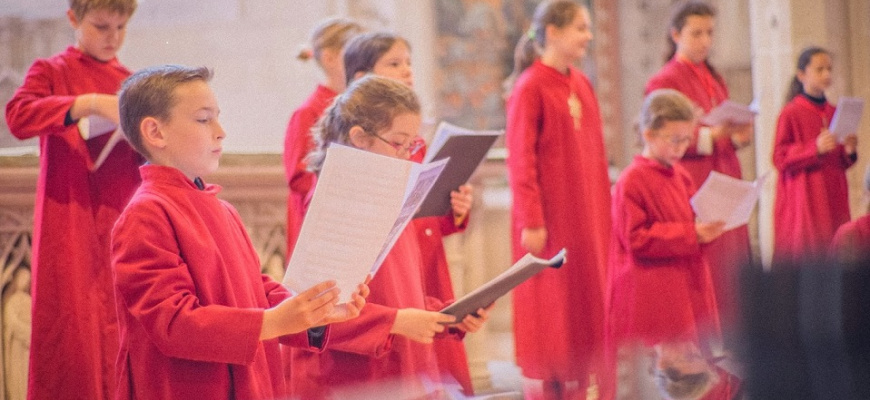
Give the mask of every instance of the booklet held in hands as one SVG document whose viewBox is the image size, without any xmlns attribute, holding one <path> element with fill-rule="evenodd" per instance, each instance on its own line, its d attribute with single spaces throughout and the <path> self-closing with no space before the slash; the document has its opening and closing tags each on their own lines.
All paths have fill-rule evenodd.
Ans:
<svg viewBox="0 0 870 400">
<path fill-rule="evenodd" d="M 294 292 L 299 293 L 322 281 L 335 280 L 340 291 L 340 302 L 347 302 L 368 274 L 374 275 L 444 167 L 447 160 L 425 164 L 389 157 L 350 147 L 334 144 L 329 148 L 308 210 L 283 280 L 284 285 Z"/>
<path fill-rule="evenodd" d="M 530 254 L 524 256 L 508 269 L 489 282 L 469 293 L 443 309 L 439 312 L 455 316 L 457 322 L 462 320 L 466 315 L 474 313 L 481 308 L 485 308 L 517 286 L 548 267 L 559 268 L 565 261 L 567 250 L 563 249 L 549 260 L 538 258 Z"/>
<path fill-rule="evenodd" d="M 449 158 L 448 163 L 421 206 L 415 217 L 440 216 L 446 215 L 451 210 L 450 193 L 466 183 L 477 167 L 482 161 L 495 140 L 503 133 L 502 131 L 488 130 L 479 131 L 462 128 L 442 121 L 437 128 L 433 141 L 427 151 L 425 162 L 429 162 Z"/>
<path fill-rule="evenodd" d="M 759 197 L 763 183 L 768 178 L 766 174 L 754 181 L 744 181 L 712 170 L 708 177 L 690 200 L 692 206 L 699 221 L 705 223 L 720 221 L 725 221 L 725 232 L 748 223 L 753 209 Z"/>
<path fill-rule="evenodd" d="M 700 118 L 699 123 L 709 126 L 715 126 L 722 125 L 726 123 L 730 123 L 738 125 L 751 124 L 756 113 L 752 108 L 729 100 L 725 100 L 707 114 Z"/>
<path fill-rule="evenodd" d="M 829 132 L 836 136 L 841 143 L 847 135 L 856 134 L 858 130 L 863 112 L 864 104 L 864 100 L 860 98 L 848 97 L 841 97 L 838 102 L 835 113 L 831 121 L 829 128 Z"/>
</svg>

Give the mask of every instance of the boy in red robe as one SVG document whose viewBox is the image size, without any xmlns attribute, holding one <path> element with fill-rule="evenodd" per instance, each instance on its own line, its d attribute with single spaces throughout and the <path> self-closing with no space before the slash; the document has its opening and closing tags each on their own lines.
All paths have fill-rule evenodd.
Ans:
<svg viewBox="0 0 870 400">
<path fill-rule="evenodd" d="M 111 228 L 140 181 L 137 168 L 142 162 L 142 158 L 123 141 L 112 149 L 104 149 L 111 135 L 92 131 L 87 141 L 78 127 L 79 120 L 100 118 L 119 124 L 117 93 L 122 81 L 131 73 L 115 57 L 123 44 L 126 24 L 137 7 L 136 0 L 97 1 L 93 0 L 71 0 L 67 16 L 75 32 L 76 44 L 50 58 L 36 60 L 30 68 L 23 83 L 6 106 L 6 120 L 13 135 L 20 139 L 39 137 L 40 167 L 34 213 L 32 271 L 32 331 L 29 368 L 28 399 L 54 399 L 61 394 L 68 398 L 107 399 L 114 394 L 114 363 L 118 347 L 117 317 L 113 306 L 112 280 L 109 264 L 109 237 Z M 94 170 L 94 162 L 103 150 L 111 150 L 101 167 Z"/>
<path fill-rule="evenodd" d="M 702 254 L 702 245 L 710 242 L 722 234 L 724 222 L 697 223 L 689 201 L 695 190 L 691 177 L 678 162 L 689 145 L 694 127 L 694 108 L 685 96 L 671 89 L 653 91 L 646 99 L 640 116 L 645 144 L 643 152 L 625 169 L 614 187 L 612 212 L 613 226 L 607 284 L 607 338 L 609 363 L 614 369 L 618 350 L 626 346 L 652 346 L 659 343 L 678 342 L 698 343 L 706 357 L 713 352 L 703 344 L 719 338 L 719 322 L 709 268 Z M 611 381 L 606 393 L 614 388 Z"/>
<path fill-rule="evenodd" d="M 362 283 L 350 304 L 339 306 L 334 282 L 323 282 L 295 296 L 260 271 L 260 262 L 235 208 L 216 197 L 221 187 L 204 184 L 201 178 L 217 169 L 225 134 L 218 120 L 220 110 L 208 83 L 212 73 L 206 68 L 163 66 L 142 70 L 125 81 L 119 100 L 122 127 L 131 145 L 150 161 L 140 168 L 143 183 L 124 210 L 112 233 L 112 267 L 120 332 L 120 349 L 117 360 L 117 399 L 215 398 L 275 399 L 286 395 L 278 338 L 290 345 L 320 351 L 329 339 L 324 328 L 312 328 L 358 316 L 369 287 Z"/>
</svg>

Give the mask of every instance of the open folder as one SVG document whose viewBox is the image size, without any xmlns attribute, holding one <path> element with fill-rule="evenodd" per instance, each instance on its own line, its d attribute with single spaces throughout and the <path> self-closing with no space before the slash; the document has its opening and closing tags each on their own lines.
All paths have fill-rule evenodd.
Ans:
<svg viewBox="0 0 870 400">
<path fill-rule="evenodd" d="M 415 217 L 440 216 L 446 215 L 451 210 L 450 193 L 465 184 L 486 155 L 488 151 L 495 141 L 503 132 L 494 130 L 471 130 L 459 127 L 446 122 L 441 122 L 437 129 L 424 162 L 430 162 L 450 158 L 444 171 L 438 179 L 422 204 Z"/>
<path fill-rule="evenodd" d="M 690 200 L 692 206 L 699 221 L 705 223 L 720 221 L 726 222 L 723 230 L 727 231 L 748 223 L 753 209 L 758 200 L 762 187 L 768 175 L 764 174 L 754 181 L 744 181 L 712 170 L 709 176 Z"/>
<path fill-rule="evenodd" d="M 466 315 L 474 313 L 481 308 L 485 308 L 517 286 L 548 267 L 559 268 L 565 261 L 567 250 L 563 249 L 549 260 L 538 258 L 528 253 L 505 271 L 492 280 L 464 296 L 439 312 L 455 316 L 457 321 L 461 321 Z"/>
<path fill-rule="evenodd" d="M 283 282 L 290 290 L 299 293 L 322 281 L 335 280 L 340 291 L 340 302 L 347 302 L 368 274 L 374 275 L 443 169 L 447 160 L 424 164 L 381 155 L 333 143 L 329 148 L 308 210 L 302 225 L 299 237 L 288 265 Z"/>
</svg>

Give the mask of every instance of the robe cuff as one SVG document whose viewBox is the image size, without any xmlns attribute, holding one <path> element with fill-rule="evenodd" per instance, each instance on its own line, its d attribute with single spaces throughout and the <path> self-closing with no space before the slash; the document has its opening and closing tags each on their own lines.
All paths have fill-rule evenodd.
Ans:
<svg viewBox="0 0 870 400">
<path fill-rule="evenodd" d="M 710 127 L 701 127 L 698 131 L 698 137 L 696 149 L 696 152 L 701 155 L 713 155 L 714 146 L 712 134 L 712 131 Z"/>
</svg>

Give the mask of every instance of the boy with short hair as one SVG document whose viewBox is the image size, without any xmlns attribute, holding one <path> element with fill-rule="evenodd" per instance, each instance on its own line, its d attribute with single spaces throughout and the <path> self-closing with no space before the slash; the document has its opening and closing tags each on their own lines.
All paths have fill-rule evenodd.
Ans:
<svg viewBox="0 0 870 400">
<path fill-rule="evenodd" d="M 311 328 L 356 317 L 365 303 L 369 288 L 362 283 L 350 303 L 339 306 L 335 282 L 323 282 L 292 298 L 285 288 L 261 272 L 258 256 L 234 207 L 216 197 L 221 187 L 203 183 L 201 178 L 217 169 L 225 134 L 218 120 L 220 110 L 208 82 L 212 74 L 208 69 L 177 66 L 163 66 L 144 69 L 131 76 L 122 87 L 119 100 L 122 127 L 129 142 L 150 161 L 140 168 L 142 182 L 112 231 L 112 261 L 121 339 L 117 365 L 118 399 L 219 398 L 271 399 L 286 396 L 278 339 L 291 346 L 322 350 L 329 335 L 321 328 Z"/>
<path fill-rule="evenodd" d="M 117 90 L 130 71 L 117 61 L 116 54 L 124 42 L 126 24 L 138 5 L 136 0 L 70 0 L 67 15 L 76 37 L 76 44 L 49 58 L 36 60 L 30 68 L 23 83 L 6 106 L 6 119 L 12 134 L 21 139 L 40 137 L 40 166 L 34 214 L 32 272 L 32 333 L 30 353 L 28 398 L 37 400 L 58 398 L 107 399 L 114 393 L 113 378 L 118 345 L 117 319 L 113 305 L 112 280 L 109 265 L 109 236 L 111 228 L 140 181 L 137 168 L 143 161 L 126 143 L 118 143 L 99 169 L 93 170 L 94 161 L 106 145 L 110 135 L 103 135 L 85 140 L 76 125 L 80 118 L 97 116 L 118 124 Z"/>
</svg>

